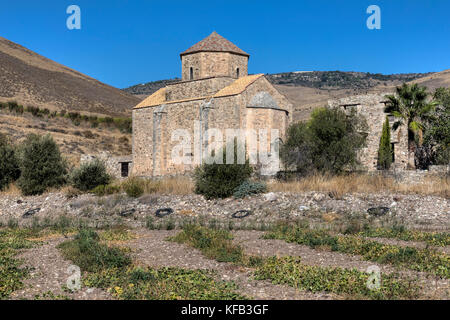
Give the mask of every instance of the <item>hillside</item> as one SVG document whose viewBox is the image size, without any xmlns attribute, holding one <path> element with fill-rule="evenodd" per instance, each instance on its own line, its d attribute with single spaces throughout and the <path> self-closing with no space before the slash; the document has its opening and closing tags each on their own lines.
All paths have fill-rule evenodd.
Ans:
<svg viewBox="0 0 450 320">
<path fill-rule="evenodd" d="M 97 154 L 103 151 L 107 151 L 113 155 L 127 155 L 131 153 L 131 134 L 127 132 L 122 132 L 111 125 L 102 124 L 94 128 L 86 121 L 74 122 L 67 118 L 61 117 L 54 117 L 43 115 L 37 117 L 29 113 L 20 114 L 3 109 L 0 109 L 0 134 L 4 134 L 17 143 L 24 139 L 27 134 L 33 133 L 42 135 L 51 134 L 64 156 L 68 159 L 71 164 L 78 164 L 81 154 Z"/>
<path fill-rule="evenodd" d="M 131 108 L 139 102 L 138 98 L 111 86 L 105 84 L 85 75 L 46 58 L 15 43 L 0 37 L 0 102 L 15 100 L 26 106 L 30 105 L 51 110 L 81 111 L 87 113 L 94 113 L 115 116 L 131 115 Z"/>
<path fill-rule="evenodd" d="M 397 74 L 388 75 L 357 72 L 327 71 L 312 71 L 310 72 L 291 72 L 275 74 L 267 74 L 266 76 L 269 81 L 294 104 L 294 109 L 293 116 L 295 121 L 307 119 L 311 111 L 316 107 L 325 105 L 329 99 L 341 98 L 347 96 L 370 93 L 368 92 L 384 92 L 392 90 L 396 86 L 404 82 L 419 81 L 425 85 L 433 87 L 445 84 L 443 73 L 419 73 Z M 163 80 L 151 82 L 130 87 L 123 90 L 138 97 L 143 98 L 149 95 L 168 84 L 179 80 L 178 78 L 173 80 Z"/>
<path fill-rule="evenodd" d="M 107 151 L 115 155 L 131 154 L 131 135 L 128 130 L 119 130 L 114 122 L 130 121 L 132 107 L 140 101 L 138 98 L 55 62 L 12 42 L 0 37 L 0 133 L 5 134 L 15 142 L 22 140 L 29 133 L 45 134 L 50 133 L 60 147 L 63 154 L 74 164 L 78 162 L 81 154 L 87 153 L 92 154 Z M 8 106 L 7 101 L 17 101 L 21 109 L 11 110 Z M 85 119 L 89 115 L 99 115 L 94 121 Z M 34 115 L 31 110 L 39 110 Z"/>
</svg>

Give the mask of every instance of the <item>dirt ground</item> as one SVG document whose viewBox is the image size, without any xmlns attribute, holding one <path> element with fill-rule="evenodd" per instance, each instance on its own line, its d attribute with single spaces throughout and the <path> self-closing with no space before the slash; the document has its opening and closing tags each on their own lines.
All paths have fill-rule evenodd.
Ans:
<svg viewBox="0 0 450 320">
<path fill-rule="evenodd" d="M 253 280 L 252 275 L 252 270 L 236 266 L 229 263 L 222 263 L 209 259 L 202 255 L 200 251 L 183 244 L 167 241 L 167 237 L 175 235 L 179 231 L 137 229 L 132 231 L 136 235 L 135 239 L 120 243 L 132 249 L 132 256 L 136 264 L 154 267 L 177 267 L 189 269 L 206 269 L 215 271 L 218 279 L 235 282 L 239 288 L 239 293 L 255 299 L 300 300 L 315 300 L 346 299 L 344 297 L 326 293 L 312 293 L 281 285 L 275 285 L 267 281 Z M 23 265 L 31 268 L 31 276 L 24 281 L 24 288 L 13 293 L 11 299 L 59 298 L 80 299 L 114 299 L 110 294 L 102 290 L 83 287 L 80 291 L 70 292 L 63 289 L 70 275 L 68 269 L 72 262 L 64 260 L 56 246 L 66 239 L 62 236 L 46 239 L 43 245 L 30 249 L 24 250 L 19 256 L 23 261 Z M 245 231 L 241 230 L 233 232 L 235 243 L 241 245 L 246 254 L 265 256 L 299 256 L 305 264 L 320 266 L 340 267 L 350 269 L 355 268 L 365 272 L 369 266 L 378 265 L 383 273 L 389 273 L 399 271 L 391 266 L 374 264 L 357 256 L 327 251 L 312 249 L 306 246 L 288 243 L 280 240 L 268 240 L 260 239 L 263 233 L 259 231 Z M 437 279 L 423 273 L 401 270 L 402 274 L 419 279 L 423 286 L 421 299 L 450 299 L 450 281 L 445 279 Z M 425 245 L 416 242 L 417 246 Z M 396 244 L 403 245 L 398 240 Z M 52 294 L 51 298 L 48 293 Z"/>
</svg>

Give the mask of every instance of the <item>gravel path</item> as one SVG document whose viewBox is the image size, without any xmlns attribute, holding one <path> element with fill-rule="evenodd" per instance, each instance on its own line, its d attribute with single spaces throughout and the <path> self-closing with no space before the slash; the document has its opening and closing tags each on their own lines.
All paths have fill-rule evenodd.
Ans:
<svg viewBox="0 0 450 320">
<path fill-rule="evenodd" d="M 55 295 L 61 295 L 70 299 L 83 300 L 100 300 L 111 299 L 111 296 L 106 292 L 100 289 L 82 287 L 80 290 L 73 293 L 64 291 L 63 287 L 66 283 L 68 278 L 71 274 L 68 271 L 69 266 L 73 264 L 70 261 L 64 260 L 56 246 L 67 239 L 61 237 L 47 241 L 42 245 L 26 250 L 19 254 L 17 258 L 25 260 L 23 266 L 31 267 L 32 269 L 28 278 L 23 281 L 25 285 L 23 289 L 14 292 L 11 296 L 12 299 L 34 299 L 36 295 L 42 295 L 45 293 L 50 292 Z"/>
<path fill-rule="evenodd" d="M 222 263 L 207 258 L 198 250 L 183 244 L 167 241 L 167 237 L 175 235 L 179 231 L 137 229 L 132 231 L 137 235 L 136 239 L 120 243 L 131 248 L 133 258 L 136 264 L 154 267 L 177 267 L 189 269 L 206 269 L 215 271 L 219 280 L 235 281 L 239 288 L 239 293 L 255 299 L 300 300 L 314 300 L 337 299 L 344 298 L 333 294 L 321 293 L 314 293 L 298 290 L 289 286 L 275 285 L 267 281 L 257 281 L 252 279 L 252 270 L 227 263 Z M 108 293 L 99 289 L 85 288 L 73 293 L 62 290 L 69 276 L 67 269 L 71 265 L 70 261 L 64 260 L 56 246 L 66 239 L 62 237 L 46 239 L 44 244 L 24 251 L 17 256 L 24 261 L 23 266 L 32 267 L 30 277 L 24 280 L 25 287 L 12 294 L 11 299 L 34 299 L 36 295 L 42 295 L 50 291 L 53 295 L 60 295 L 73 299 L 85 299 L 89 300 L 106 299 L 113 299 Z M 365 272 L 370 265 L 378 265 L 383 273 L 390 273 L 397 270 L 393 266 L 376 264 L 353 255 L 314 249 L 307 246 L 289 243 L 279 240 L 268 240 L 260 239 L 264 232 L 256 231 L 233 231 L 234 243 L 241 245 L 247 254 L 265 256 L 300 256 L 303 263 L 310 265 L 349 268 L 354 268 Z M 418 279 L 423 286 L 421 298 L 450 300 L 450 281 L 446 279 L 439 279 L 427 274 L 402 269 L 401 274 Z"/>
<path fill-rule="evenodd" d="M 313 249 L 308 246 L 292 243 L 288 243 L 282 240 L 270 239 L 260 239 L 264 232 L 258 231 L 233 231 L 234 239 L 234 243 L 241 245 L 247 254 L 266 256 L 300 256 L 304 264 L 328 267 L 337 267 L 349 269 L 353 268 L 365 272 L 369 266 L 378 266 L 381 272 L 387 274 L 396 272 L 406 277 L 418 279 L 422 287 L 421 294 L 421 299 L 450 299 L 450 279 L 441 279 L 431 274 L 404 269 L 399 269 L 393 266 L 389 265 L 378 264 L 370 261 L 363 260 L 360 256 L 347 254 L 336 252 Z M 409 242 L 403 241 L 407 244 Z"/>
<path fill-rule="evenodd" d="M 165 241 L 166 237 L 175 235 L 178 231 L 152 231 L 142 230 L 138 232 L 138 238 L 127 245 L 134 250 L 134 258 L 139 262 L 152 267 L 162 267 L 166 266 L 190 269 L 206 269 L 216 271 L 221 280 L 231 281 L 235 281 L 240 288 L 239 293 L 257 299 L 298 300 L 314 300 L 337 299 L 337 296 L 325 293 L 312 293 L 304 291 L 300 291 L 288 286 L 276 285 L 272 284 L 268 281 L 256 281 L 252 279 L 251 270 L 235 266 L 228 263 L 221 263 L 204 257 L 199 250 L 190 247 L 186 245 L 173 242 Z"/>
</svg>

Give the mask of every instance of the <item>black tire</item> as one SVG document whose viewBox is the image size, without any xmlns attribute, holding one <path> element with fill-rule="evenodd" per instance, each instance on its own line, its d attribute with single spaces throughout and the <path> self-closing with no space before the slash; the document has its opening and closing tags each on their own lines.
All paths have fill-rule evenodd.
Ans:
<svg viewBox="0 0 450 320">
<path fill-rule="evenodd" d="M 246 217 L 250 215 L 251 213 L 251 211 L 249 210 L 239 210 L 232 214 L 232 218 L 234 218 L 241 219 Z"/>
<path fill-rule="evenodd" d="M 390 211 L 390 208 L 386 207 L 372 207 L 374 208 L 370 208 L 366 211 L 371 215 L 376 216 L 382 216 L 386 214 Z"/>
<path fill-rule="evenodd" d="M 155 213 L 155 216 L 162 218 L 162 217 L 167 216 L 173 213 L 175 211 L 171 208 L 160 208 L 162 209 L 158 209 Z"/>
<path fill-rule="evenodd" d="M 34 208 L 36 209 L 31 209 L 25 212 L 22 217 L 25 218 L 32 216 L 36 213 L 40 211 L 41 208 Z"/>
<path fill-rule="evenodd" d="M 137 210 L 133 208 L 131 209 L 125 210 L 119 213 L 120 216 L 125 217 L 132 215 Z"/>
</svg>

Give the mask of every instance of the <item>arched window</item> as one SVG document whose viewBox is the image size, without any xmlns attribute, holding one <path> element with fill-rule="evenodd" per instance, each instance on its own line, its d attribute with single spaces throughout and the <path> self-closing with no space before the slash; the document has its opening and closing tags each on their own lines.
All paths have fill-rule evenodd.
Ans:
<svg viewBox="0 0 450 320">
<path fill-rule="evenodd" d="M 193 69 L 194 68 L 190 67 L 190 80 L 193 80 L 194 76 L 193 73 Z"/>
<path fill-rule="evenodd" d="M 238 68 L 237 67 L 236 72 L 237 78 L 239 78 L 240 74 L 240 69 Z"/>
</svg>

